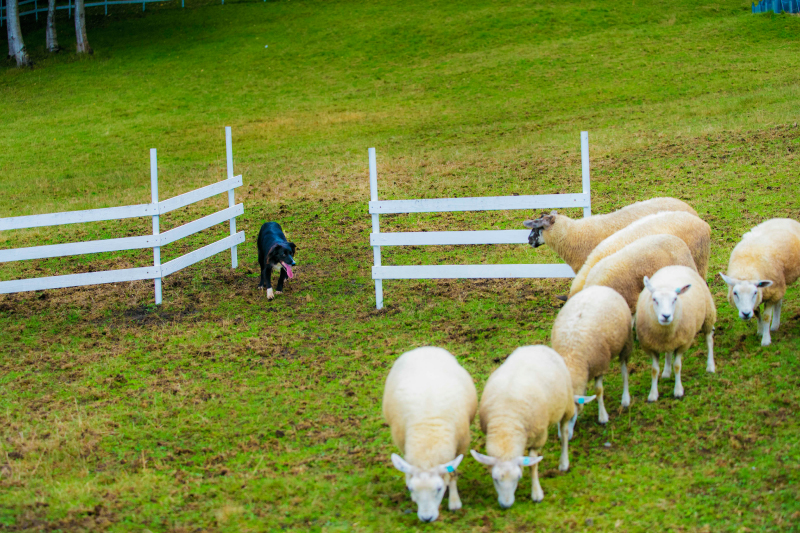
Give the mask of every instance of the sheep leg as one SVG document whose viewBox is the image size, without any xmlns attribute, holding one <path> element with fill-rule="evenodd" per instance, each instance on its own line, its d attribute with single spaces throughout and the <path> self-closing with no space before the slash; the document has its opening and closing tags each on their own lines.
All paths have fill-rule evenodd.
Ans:
<svg viewBox="0 0 800 533">
<path fill-rule="evenodd" d="M 756 307 L 753 312 L 757 319 L 757 334 L 760 335 L 762 334 L 762 330 L 763 324 L 760 310 Z"/>
<path fill-rule="evenodd" d="M 658 397 L 658 383 L 659 367 L 658 354 L 651 354 L 652 358 L 651 380 L 651 389 L 648 398 L 647 402 L 653 402 L 657 401 Z"/>
<path fill-rule="evenodd" d="M 771 344 L 770 326 L 773 316 L 773 305 L 767 306 L 765 304 L 761 329 L 762 335 L 761 346 L 767 346 Z"/>
<path fill-rule="evenodd" d="M 561 440 L 562 448 L 561 455 L 559 463 L 559 470 L 566 472 L 569 468 L 568 444 L 569 440 L 568 431 L 569 419 L 564 418 L 560 423 L 562 427 L 562 433 Z"/>
<path fill-rule="evenodd" d="M 599 376 L 595 382 L 595 392 L 597 396 L 598 404 L 598 419 L 599 423 L 604 425 L 609 421 L 609 417 L 604 405 L 604 397 L 603 376 Z"/>
<path fill-rule="evenodd" d="M 574 435 L 574 427 L 575 427 L 578 416 L 578 411 L 576 407 L 575 413 L 571 419 L 569 420 L 568 429 L 568 437 L 571 441 Z M 559 432 L 559 439 L 560 437 L 560 425 L 558 426 Z"/>
<path fill-rule="evenodd" d="M 675 377 L 674 398 L 682 398 L 684 395 L 684 390 L 681 381 L 681 360 L 682 352 L 678 351 L 675 355 L 673 366 L 675 373 Z"/>
<path fill-rule="evenodd" d="M 780 323 L 780 318 L 782 303 L 782 298 L 772 307 L 774 312 L 771 324 L 770 330 L 774 332 L 778 330 Z"/>
<path fill-rule="evenodd" d="M 532 491 L 531 495 L 532 501 L 537 503 L 543 501 L 544 495 L 543 491 L 540 484 L 538 474 L 538 470 L 539 462 L 533 465 L 531 469 L 532 473 Z M 534 454 L 531 455 L 538 458 L 539 454 L 538 450 L 534 450 Z"/>
<path fill-rule="evenodd" d="M 671 375 L 672 366 L 673 362 L 673 352 L 667 352 L 665 356 L 665 364 L 661 378 L 669 378 Z"/>
<path fill-rule="evenodd" d="M 707 372 L 711 373 L 715 373 L 715 365 L 713 352 L 714 348 L 714 328 L 712 327 L 710 332 L 706 334 L 706 340 L 708 353 L 707 364 Z"/>
<path fill-rule="evenodd" d="M 457 488 L 457 476 L 451 474 L 448 486 L 449 493 L 448 508 L 451 512 L 462 508 L 462 503 L 459 496 Z"/>
<path fill-rule="evenodd" d="M 627 363 L 623 361 L 621 364 L 621 368 L 623 381 L 623 391 L 621 405 L 626 408 L 630 406 L 631 400 L 629 392 L 628 381 L 629 374 L 628 372 Z"/>
</svg>

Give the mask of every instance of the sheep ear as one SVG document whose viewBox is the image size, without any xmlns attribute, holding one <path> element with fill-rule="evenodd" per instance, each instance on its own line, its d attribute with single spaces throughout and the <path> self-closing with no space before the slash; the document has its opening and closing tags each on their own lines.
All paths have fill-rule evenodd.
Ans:
<svg viewBox="0 0 800 533">
<path fill-rule="evenodd" d="M 760 280 L 756 283 L 756 287 L 761 288 L 765 288 L 770 286 L 774 283 L 773 282 L 769 280 Z"/>
<path fill-rule="evenodd" d="M 535 227 L 535 220 L 526 220 L 522 223 L 525 228 L 532 229 Z"/>
<path fill-rule="evenodd" d="M 498 463 L 498 459 L 490 456 L 484 455 L 479 453 L 474 450 L 470 450 L 471 454 L 476 461 L 487 466 L 493 466 Z"/>
<path fill-rule="evenodd" d="M 396 469 L 406 474 L 414 474 L 418 469 L 412 465 L 408 463 L 398 455 L 393 453 L 391 457 L 392 462 Z"/>
<path fill-rule="evenodd" d="M 547 228 L 551 226 L 556 222 L 556 218 L 557 212 L 553 210 L 550 214 L 544 215 L 541 219 L 543 228 Z"/>
<path fill-rule="evenodd" d="M 595 399 L 597 395 L 590 396 L 586 396 L 574 395 L 574 402 L 578 405 L 582 405 L 588 403 L 589 403 Z"/>
<path fill-rule="evenodd" d="M 540 462 L 543 458 L 543 456 L 533 457 L 525 456 L 521 456 L 516 459 L 516 461 L 519 466 L 532 466 Z"/>
<path fill-rule="evenodd" d="M 680 295 L 686 292 L 687 291 L 691 288 L 691 284 L 688 284 L 684 286 L 676 289 L 675 288 L 676 295 Z"/>
<path fill-rule="evenodd" d="M 652 293 L 655 293 L 655 289 L 650 282 L 650 280 L 648 276 L 644 276 L 643 281 L 645 288 Z"/>
<path fill-rule="evenodd" d="M 727 285 L 731 285 L 731 286 L 736 284 L 738 280 L 720 272 L 719 274 L 723 280 Z"/>
<path fill-rule="evenodd" d="M 463 453 L 451 461 L 447 463 L 443 464 L 439 466 L 439 470 L 441 474 L 448 473 L 454 473 L 463 459 Z"/>
</svg>

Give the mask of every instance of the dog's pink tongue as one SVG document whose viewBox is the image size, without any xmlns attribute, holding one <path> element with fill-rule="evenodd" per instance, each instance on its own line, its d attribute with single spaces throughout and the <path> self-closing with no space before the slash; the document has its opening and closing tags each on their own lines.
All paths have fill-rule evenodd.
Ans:
<svg viewBox="0 0 800 533">
<path fill-rule="evenodd" d="M 293 278 L 293 274 L 291 266 L 284 262 L 282 262 L 283 267 L 286 269 L 288 276 L 289 279 Z"/>
</svg>

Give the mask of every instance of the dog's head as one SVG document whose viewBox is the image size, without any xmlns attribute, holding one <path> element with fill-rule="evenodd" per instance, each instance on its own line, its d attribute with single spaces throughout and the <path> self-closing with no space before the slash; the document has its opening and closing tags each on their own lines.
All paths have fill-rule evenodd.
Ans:
<svg viewBox="0 0 800 533">
<path fill-rule="evenodd" d="M 267 262 L 270 264 L 281 264 L 286 271 L 289 278 L 293 278 L 292 266 L 297 265 L 293 258 L 297 248 L 295 244 L 291 242 L 287 243 L 279 243 L 272 246 L 267 255 Z"/>
</svg>

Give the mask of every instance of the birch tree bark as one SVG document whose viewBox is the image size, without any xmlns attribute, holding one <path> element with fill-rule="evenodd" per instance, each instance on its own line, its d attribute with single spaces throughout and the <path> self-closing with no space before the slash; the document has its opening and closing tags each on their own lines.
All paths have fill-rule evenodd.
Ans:
<svg viewBox="0 0 800 533">
<path fill-rule="evenodd" d="M 6 17 L 9 52 L 9 56 L 13 56 L 16 60 L 18 67 L 28 66 L 32 64 L 23 41 L 19 17 L 18 0 L 7 0 L 6 11 Z"/>
<path fill-rule="evenodd" d="M 93 54 L 93 51 L 88 42 L 85 19 L 85 0 L 76 0 L 74 16 L 77 45 L 76 51 L 79 55 L 84 53 Z"/>
<path fill-rule="evenodd" d="M 61 48 L 58 43 L 55 21 L 55 0 L 49 0 L 48 4 L 48 8 L 46 32 L 46 45 L 48 52 L 54 53 L 59 52 Z"/>
</svg>

